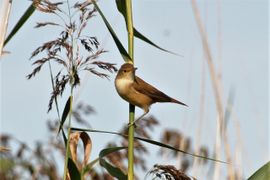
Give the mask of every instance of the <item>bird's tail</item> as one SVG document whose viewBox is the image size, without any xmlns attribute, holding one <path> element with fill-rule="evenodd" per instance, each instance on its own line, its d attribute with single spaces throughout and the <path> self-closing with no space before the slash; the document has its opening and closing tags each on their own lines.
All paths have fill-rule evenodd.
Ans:
<svg viewBox="0 0 270 180">
<path fill-rule="evenodd" d="M 171 102 L 175 103 L 189 107 L 187 106 L 189 105 L 187 105 L 184 103 L 179 101 L 172 98 L 171 97 Z"/>
</svg>

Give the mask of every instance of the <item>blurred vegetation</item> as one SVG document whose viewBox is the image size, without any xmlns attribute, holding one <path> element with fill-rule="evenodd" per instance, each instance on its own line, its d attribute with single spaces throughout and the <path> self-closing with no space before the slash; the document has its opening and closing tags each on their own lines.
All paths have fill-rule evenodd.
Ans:
<svg viewBox="0 0 270 180">
<path fill-rule="evenodd" d="M 42 28 L 47 27 L 59 29 L 59 34 L 55 39 L 45 42 L 34 50 L 31 57 L 35 69 L 26 77 L 30 79 L 38 74 L 45 64 L 49 65 L 52 84 L 51 97 L 49 101 L 48 112 L 55 105 L 58 117 L 47 121 L 48 136 L 46 140 L 37 140 L 35 147 L 31 147 L 19 138 L 9 134 L 0 134 L 0 176 L 2 180 L 17 179 L 63 179 L 62 167 L 66 160 L 69 172 L 63 178 L 74 179 L 80 178 L 89 179 L 113 179 L 117 177 L 121 179 L 126 178 L 126 173 L 128 168 L 126 147 L 128 146 L 127 129 L 125 125 L 118 133 L 124 135 L 108 142 L 97 158 L 89 163 L 88 159 L 91 154 L 92 141 L 87 132 L 69 132 L 66 140 L 66 134 L 71 128 L 70 124 L 65 124 L 66 119 L 72 120 L 77 124 L 87 128 L 91 128 L 88 119 L 91 114 L 95 113 L 94 107 L 80 102 L 72 109 L 72 89 L 80 85 L 80 72 L 85 71 L 102 78 L 110 78 L 109 74 L 117 71 L 115 64 L 99 60 L 100 56 L 107 51 L 100 48 L 99 42 L 96 37 L 83 32 L 89 21 L 98 13 L 102 18 L 124 60 L 128 62 L 131 58 L 96 3 L 89 1 L 77 1 L 71 5 L 66 1 L 32 0 L 32 3 L 10 33 L 2 44 L 6 45 L 34 12 L 36 10 L 59 17 L 59 21 L 38 22 L 35 28 Z M 206 146 L 194 147 L 192 140 L 177 129 L 164 129 L 160 136 L 160 143 L 155 145 L 161 146 L 156 158 L 164 157 L 169 160 L 178 160 L 180 169 L 168 164 L 156 165 L 149 167 L 147 163 L 150 152 L 147 147 L 138 139 L 134 138 L 134 165 L 136 166 L 135 179 L 139 179 L 138 169 L 145 172 L 146 176 L 155 179 L 196 179 L 187 175 L 191 169 L 198 168 L 205 166 L 213 168 L 213 163 L 209 163 L 209 157 L 220 158 L 217 153 L 221 151 L 217 146 L 212 154 Z M 202 41 L 203 48 L 210 71 L 211 80 L 213 87 L 220 124 L 216 129 L 221 131 L 217 136 L 225 145 L 225 152 L 228 164 L 228 179 L 243 179 L 231 164 L 232 158 L 226 133 L 226 129 L 231 107 L 223 107 L 221 88 L 222 84 L 216 72 L 207 38 L 196 3 L 192 0 L 192 6 Z M 159 122 L 153 115 L 138 121 L 139 128 L 135 128 L 135 136 L 150 139 Z M 71 94 L 61 117 L 58 105 L 58 100 L 62 95 L 68 84 L 71 90 Z M 248 179 L 257 180 L 269 179 L 269 161 Z M 175 54 L 158 46 L 133 27 L 134 36 L 163 51 Z M 117 9 L 124 17 L 127 25 L 126 1 L 116 0 Z M 202 157 L 195 164 L 193 156 Z M 54 75 L 51 66 L 59 68 Z M 79 140 L 83 140 L 83 147 L 77 145 Z M 63 139 L 57 135 L 61 130 Z M 177 150 L 184 152 L 180 155 Z M 209 177 L 213 177 L 210 171 Z M 2 22 L 1 26 L 7 25 Z M 228 106 L 232 105 L 229 101 Z M 99 166 L 95 165 L 99 162 Z"/>
<path fill-rule="evenodd" d="M 63 160 L 65 156 L 65 146 L 64 142 L 57 134 L 59 123 L 58 119 L 51 120 L 47 120 L 48 137 L 47 140 L 37 140 L 36 144 L 34 148 L 29 147 L 27 144 L 19 139 L 8 134 L 2 134 L 0 138 L 1 142 L 0 146 L 13 148 L 0 154 L 0 160 L 1 164 L 0 173 L 1 179 L 5 180 L 14 179 L 41 179 L 46 178 L 54 180 L 58 179 L 62 179 L 62 173 L 60 169 L 63 163 Z M 152 170 L 147 163 L 149 152 L 148 148 L 138 140 L 135 140 L 135 149 L 134 163 L 138 170 L 142 170 L 146 174 L 148 172 L 158 177 L 163 166 L 161 165 L 155 165 Z M 79 102 L 72 114 L 74 119 L 78 125 L 82 125 L 84 127 L 91 127 L 88 120 L 90 115 L 96 112 L 92 106 Z M 158 121 L 154 116 L 150 116 L 138 122 L 138 126 L 141 128 L 135 128 L 135 135 L 141 137 L 150 138 L 155 129 L 158 125 Z M 119 168 L 125 173 L 127 169 L 127 150 L 117 151 L 106 156 L 106 158 L 110 163 Z M 177 138 L 189 139 L 176 130 L 164 130 L 161 136 L 161 141 L 177 148 L 181 140 Z M 86 172 L 84 178 L 97 179 L 114 179 L 102 166 L 95 166 Z M 105 148 L 114 147 L 127 147 L 128 142 L 127 138 L 119 137 L 108 142 Z M 189 168 L 191 168 L 192 159 L 187 157 L 185 154 L 181 156 L 186 159 L 187 164 L 182 163 L 181 173 L 187 172 Z M 157 154 L 157 158 L 166 153 L 172 158 L 176 158 L 177 154 L 173 152 L 166 151 L 162 148 L 160 148 L 160 152 Z M 78 160 L 83 158 L 84 151 L 83 147 L 78 146 Z M 183 150 L 191 152 L 190 148 L 192 141 L 188 139 L 188 143 Z M 123 134 L 127 134 L 127 129 L 125 126 L 118 132 Z M 171 166 L 166 168 L 176 171 L 175 167 Z M 139 180 L 138 175 L 135 170 L 135 178 Z M 65 131 L 68 127 L 64 127 Z"/>
</svg>

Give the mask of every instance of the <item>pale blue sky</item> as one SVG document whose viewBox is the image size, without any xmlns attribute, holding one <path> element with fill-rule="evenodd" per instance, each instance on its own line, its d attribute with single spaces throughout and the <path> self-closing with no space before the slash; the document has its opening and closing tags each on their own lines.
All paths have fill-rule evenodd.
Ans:
<svg viewBox="0 0 270 180">
<path fill-rule="evenodd" d="M 138 40 L 135 43 L 135 64 L 138 68 L 137 75 L 149 82 L 169 95 L 188 104 L 190 108 L 184 108 L 171 104 L 156 104 L 151 107 L 151 114 L 161 120 L 161 127 L 176 128 L 195 140 L 197 129 L 201 128 L 201 143 L 206 145 L 213 151 L 215 140 L 216 115 L 212 89 L 207 66 L 205 66 L 206 74 L 205 110 L 202 127 L 198 127 L 199 117 L 202 62 L 205 62 L 199 35 L 189 0 L 172 0 L 168 1 L 156 0 L 133 1 L 134 24 L 136 28 L 159 45 L 165 48 L 183 55 L 184 57 L 175 56 L 158 50 Z M 241 136 L 242 164 L 244 177 L 248 177 L 252 172 L 269 160 L 269 144 L 268 67 L 268 32 L 268 2 L 264 0 L 230 0 L 221 2 L 222 63 L 224 96 L 224 102 L 226 102 L 231 87 L 235 88 L 235 97 L 234 108 L 237 119 L 231 119 L 228 128 L 230 142 L 233 148 L 238 144 L 235 123 L 239 125 Z M 37 77 L 29 81 L 25 77 L 33 68 L 28 60 L 32 51 L 43 42 L 54 38 L 59 32 L 47 28 L 34 30 L 35 22 L 44 21 L 49 17 L 36 11 L 31 18 L 5 48 L 12 53 L 1 58 L 1 132 L 12 134 L 22 140 L 32 144 L 39 139 L 46 139 L 48 135 L 46 129 L 46 119 L 55 117 L 55 112 L 47 114 L 47 105 L 51 90 L 48 68 L 44 68 Z M 86 77 L 77 97 L 78 101 L 83 101 L 95 107 L 97 113 L 89 118 L 89 122 L 97 129 L 116 131 L 127 122 L 128 106 L 117 94 L 114 88 L 113 80 L 115 75 L 111 77 L 111 81 L 103 80 L 91 75 Z M 217 18 L 216 1 L 211 0 L 201 1 L 199 6 L 204 24 L 207 30 L 212 54 L 215 62 L 217 62 Z M 117 63 L 118 68 L 123 62 L 116 47 L 100 17 L 96 17 L 88 26 L 90 35 L 96 36 L 109 52 L 102 57 L 104 60 Z M 117 11 L 114 1 L 100 1 L 99 4 L 105 15 L 112 24 L 122 42 L 126 42 L 126 31 L 122 16 Z M 14 1 L 10 18 L 9 31 L 28 6 L 28 1 Z M 112 137 L 107 135 L 91 134 L 94 143 L 93 158 L 97 156 L 99 151 Z M 153 154 L 149 164 L 162 163 L 165 159 L 159 159 Z M 65 93 L 60 105 L 62 109 L 67 97 Z M 160 129 L 152 136 L 158 141 Z M 141 114 L 142 110 L 137 110 L 137 114 Z M 225 170 L 225 165 L 220 166 Z M 158 149 L 151 146 L 153 150 Z"/>
</svg>

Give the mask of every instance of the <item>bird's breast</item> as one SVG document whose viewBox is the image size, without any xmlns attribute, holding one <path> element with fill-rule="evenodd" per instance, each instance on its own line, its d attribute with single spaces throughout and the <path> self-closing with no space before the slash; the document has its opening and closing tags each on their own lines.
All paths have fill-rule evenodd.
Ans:
<svg viewBox="0 0 270 180">
<path fill-rule="evenodd" d="M 117 79 L 115 82 L 115 86 L 117 91 L 119 95 L 123 97 L 124 96 L 126 96 L 129 92 L 130 86 L 132 85 L 133 81 L 128 79 Z"/>
<path fill-rule="evenodd" d="M 145 110 L 146 111 L 153 102 L 151 98 L 146 95 L 139 92 L 134 89 L 134 83 L 132 80 L 124 79 L 117 79 L 115 82 L 115 86 L 118 93 L 122 98 L 128 102 Z"/>
</svg>

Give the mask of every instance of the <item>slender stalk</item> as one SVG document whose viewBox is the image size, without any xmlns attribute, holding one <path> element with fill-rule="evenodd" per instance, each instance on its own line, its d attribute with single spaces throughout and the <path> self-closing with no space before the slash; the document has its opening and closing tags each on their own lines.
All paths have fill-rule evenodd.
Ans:
<svg viewBox="0 0 270 180">
<path fill-rule="evenodd" d="M 5 37 L 7 29 L 8 21 L 10 13 L 11 6 L 12 2 L 12 0 L 5 0 L 1 3 L 2 5 L 1 11 L 2 13 L 0 15 L 1 16 L 0 25 L 0 57 L 1 57 L 5 39 Z"/>
<path fill-rule="evenodd" d="M 211 79 L 215 97 L 216 102 L 217 110 L 219 114 L 221 122 L 223 122 L 223 105 L 221 93 L 220 88 L 220 83 L 218 80 L 216 71 L 215 67 L 213 63 L 213 59 L 211 53 L 207 37 L 204 26 L 203 26 L 199 12 L 196 2 L 196 0 L 192 0 L 191 2 L 195 18 L 199 31 L 202 40 L 202 44 L 204 52 L 206 56 L 207 63 L 209 68 L 210 74 Z"/>
<path fill-rule="evenodd" d="M 202 132 L 201 131 L 203 126 L 204 114 L 204 110 L 205 104 L 204 106 L 205 98 L 205 66 L 204 62 L 202 62 L 202 66 L 201 81 L 201 85 L 200 102 L 199 125 L 197 129 L 197 131 L 195 143 L 195 153 L 198 154 L 199 154 L 200 147 L 201 141 Z M 195 173 L 198 173 L 200 168 L 198 168 L 199 163 L 199 159 L 197 158 L 195 158 L 193 162 L 193 164 L 192 169 L 194 173 L 192 173 L 195 178 L 198 175 Z"/>
<path fill-rule="evenodd" d="M 132 9 L 132 3 L 131 1 L 133 0 L 126 0 L 126 5 L 127 17 L 127 21 L 128 37 L 128 51 L 131 58 L 132 58 L 131 60 L 134 64 L 134 59 L 133 61 L 134 55 L 134 39 L 133 26 Z"/>
<path fill-rule="evenodd" d="M 69 29 L 72 31 L 70 35 L 71 37 L 71 48 L 72 48 L 70 61 L 71 65 L 70 67 L 71 67 L 70 71 L 73 72 L 74 63 L 73 60 L 73 56 L 74 52 L 73 54 L 74 48 L 74 41 L 73 32 L 75 32 L 71 29 L 73 28 Z M 68 8 L 68 12 L 69 24 L 70 28 L 72 25 L 72 20 L 70 8 L 69 0 L 66 0 Z"/>
<path fill-rule="evenodd" d="M 51 81 L 53 90 L 54 93 L 55 91 L 55 86 L 53 78 L 52 68 L 51 65 L 50 60 L 48 61 L 49 65 L 49 68 Z M 55 98 L 54 101 L 55 99 L 55 104 L 57 112 L 59 123 L 59 125 L 61 120 L 59 108 L 57 98 L 56 96 Z"/>
<path fill-rule="evenodd" d="M 68 136 L 66 147 L 65 161 L 64 170 L 64 175 L 63 179 L 66 180 L 67 176 L 67 171 L 68 159 L 70 155 L 70 147 L 69 149 L 70 140 L 71 124 L 72 111 L 73 97 L 73 85 L 71 88 L 70 104 L 70 109 L 68 119 L 69 117 L 68 124 L 68 132 L 67 136 Z"/>
<path fill-rule="evenodd" d="M 214 92 L 217 110 L 219 119 L 218 117 L 219 122 L 217 122 L 218 127 L 216 128 L 219 128 L 220 138 L 224 137 L 223 138 L 223 139 L 225 146 L 226 161 L 229 163 L 227 167 L 228 171 L 229 178 L 230 180 L 234 180 L 235 179 L 234 170 L 231 163 L 231 159 L 230 146 L 226 132 L 224 128 L 224 119 L 223 104 L 222 100 L 223 94 L 221 80 L 217 75 L 217 72 L 214 65 L 207 36 L 205 29 L 201 21 L 201 19 L 198 8 L 196 2 L 196 0 L 191 0 L 192 7 L 194 14 L 195 18 L 199 31 L 202 41 L 203 48 L 206 55 L 206 58 L 210 73 L 210 75 Z"/>
<path fill-rule="evenodd" d="M 68 124 L 68 133 L 67 135 L 68 137 L 66 145 L 65 163 L 64 168 L 64 178 L 62 179 L 66 180 L 67 176 L 67 172 L 68 160 L 70 156 L 70 138 L 71 126 L 72 110 L 73 98 L 74 80 L 74 64 L 73 53 L 74 49 L 73 42 L 74 44 L 73 30 L 71 29 L 71 48 L 70 65 L 70 70 L 69 68 L 71 78 L 70 82 L 71 86 L 70 99 L 70 103 L 69 114 L 68 119 L 69 117 Z M 71 14 L 69 0 L 66 0 L 68 8 L 69 25 L 71 26 L 72 24 Z"/>
<path fill-rule="evenodd" d="M 134 124 L 135 110 L 135 106 L 131 104 L 129 104 L 129 122 L 131 125 L 130 127 L 129 125 L 128 138 L 128 180 L 133 180 L 134 178 Z M 132 9 L 132 1 L 130 0 L 126 0 L 126 6 L 127 20 L 128 38 L 128 51 L 131 58 L 131 62 L 134 63 L 134 41 L 133 28 Z"/>
<path fill-rule="evenodd" d="M 222 130 L 218 127 L 222 126 L 219 124 L 221 123 L 217 114 L 217 119 L 216 123 L 217 121 L 216 135 L 215 150 L 215 158 L 217 159 L 221 157 L 221 139 L 220 134 L 221 134 L 220 130 Z M 213 179 L 220 179 L 221 168 L 219 163 L 216 163 L 214 167 L 214 174 Z"/>
<path fill-rule="evenodd" d="M 133 125 L 135 114 L 135 106 L 131 104 L 129 104 L 129 123 L 132 124 L 129 128 L 128 135 L 128 180 L 133 180 L 134 176 L 134 125 Z"/>
</svg>

